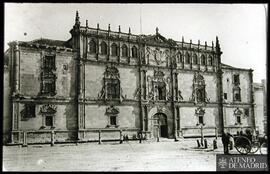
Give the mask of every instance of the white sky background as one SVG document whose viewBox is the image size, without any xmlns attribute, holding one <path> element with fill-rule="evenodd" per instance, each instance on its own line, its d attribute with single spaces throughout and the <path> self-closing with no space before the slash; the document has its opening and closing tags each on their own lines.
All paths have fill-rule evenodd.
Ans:
<svg viewBox="0 0 270 174">
<path fill-rule="evenodd" d="M 222 62 L 229 65 L 241 68 L 250 68 L 254 69 L 254 82 L 259 82 L 266 77 L 266 13 L 267 5 L 261 4 L 79 4 L 63 4 L 39 3 L 35 4 L 27 3 L 5 3 L 5 51 L 7 48 L 7 43 L 14 40 L 24 41 L 28 41 L 40 38 L 46 38 L 60 40 L 68 40 L 71 36 L 69 32 L 74 24 L 76 10 L 79 10 L 81 25 L 85 26 L 85 21 L 88 20 L 89 27 L 96 27 L 98 22 L 101 29 L 107 29 L 110 23 L 112 31 L 118 31 L 118 25 L 121 25 L 121 32 L 128 32 L 128 27 L 131 27 L 131 33 L 136 34 L 140 34 L 140 11 L 141 9 L 142 34 L 155 34 L 155 28 L 159 27 L 159 33 L 165 37 L 180 41 L 184 35 L 185 41 L 189 42 L 191 38 L 193 43 L 198 43 L 199 38 L 202 45 L 206 41 L 209 46 L 213 40 L 215 44 L 215 36 L 219 37 L 222 53 Z M 23 33 L 27 33 L 26 37 Z"/>
</svg>

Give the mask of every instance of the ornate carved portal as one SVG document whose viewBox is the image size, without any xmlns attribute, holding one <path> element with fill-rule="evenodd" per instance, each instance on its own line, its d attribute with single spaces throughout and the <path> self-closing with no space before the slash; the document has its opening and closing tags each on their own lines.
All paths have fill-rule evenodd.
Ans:
<svg viewBox="0 0 270 174">
<path fill-rule="evenodd" d="M 155 114 L 152 118 L 152 131 L 153 137 L 163 137 L 167 138 L 168 136 L 168 131 L 167 116 L 165 114 L 161 113 L 159 113 Z"/>
<path fill-rule="evenodd" d="M 210 100 L 211 99 L 207 98 L 207 94 L 205 88 L 206 84 L 205 83 L 204 77 L 200 74 L 197 71 L 194 75 L 193 82 L 193 86 L 192 84 L 193 89 L 191 99 L 190 97 L 190 101 L 194 101 L 194 103 L 199 104 L 204 104 L 210 101 Z"/>
<path fill-rule="evenodd" d="M 154 75 L 153 77 L 149 76 L 147 77 L 148 85 L 148 99 L 154 101 L 159 100 L 163 100 L 165 101 L 170 99 L 171 98 L 170 89 L 170 78 L 169 76 L 166 80 L 165 78 L 165 74 L 162 71 L 158 70 L 154 70 Z"/>
</svg>

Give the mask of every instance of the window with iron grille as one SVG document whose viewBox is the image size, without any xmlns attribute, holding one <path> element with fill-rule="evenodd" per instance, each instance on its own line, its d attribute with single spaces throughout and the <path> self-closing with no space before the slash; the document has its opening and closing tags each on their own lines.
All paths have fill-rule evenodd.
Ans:
<svg viewBox="0 0 270 174">
<path fill-rule="evenodd" d="M 41 68 L 41 81 L 40 94 L 45 95 L 50 95 L 52 96 L 56 94 L 56 87 L 55 89 L 56 83 L 56 76 L 54 71 L 56 70 L 55 61 L 55 55 L 45 55 L 42 60 L 43 60 L 43 65 Z"/>
<path fill-rule="evenodd" d="M 55 64 L 55 56 L 47 56 L 47 54 L 44 58 L 43 67 L 44 69 L 49 71 L 54 70 L 56 69 Z"/>
<path fill-rule="evenodd" d="M 120 84 L 119 79 L 108 79 L 106 80 L 107 88 L 107 99 L 120 99 Z"/>
<path fill-rule="evenodd" d="M 205 89 L 203 85 L 202 87 L 198 88 L 196 94 L 197 102 L 204 102 L 205 100 Z"/>
</svg>

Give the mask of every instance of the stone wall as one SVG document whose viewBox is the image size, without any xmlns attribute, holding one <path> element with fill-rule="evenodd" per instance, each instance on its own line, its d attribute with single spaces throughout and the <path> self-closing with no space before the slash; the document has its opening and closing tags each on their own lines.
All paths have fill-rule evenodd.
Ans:
<svg viewBox="0 0 270 174">
<path fill-rule="evenodd" d="M 75 111 L 74 106 L 74 104 L 63 104 L 61 105 L 54 105 L 57 107 L 57 111 L 54 118 L 55 118 L 55 130 L 73 130 L 77 128 L 77 120 Z M 23 109 L 25 104 L 21 103 L 19 105 L 19 130 L 24 130 L 22 131 L 31 130 L 40 130 L 40 129 L 42 125 L 42 115 L 40 112 L 40 108 L 44 105 L 42 104 L 37 104 L 36 107 L 35 112 L 35 116 L 34 118 L 30 118 L 24 121 L 21 118 L 21 112 Z"/>
<path fill-rule="evenodd" d="M 139 79 L 138 69 L 137 68 L 123 67 L 119 67 L 118 70 L 119 70 L 120 78 L 120 85 L 122 89 L 122 95 L 128 99 L 137 99 L 136 93 L 140 84 Z"/>
<path fill-rule="evenodd" d="M 241 102 L 244 103 L 250 103 L 251 101 L 250 97 L 251 91 L 250 85 L 251 81 L 250 80 L 249 71 L 245 71 L 229 69 L 225 69 L 221 70 L 225 73 L 223 73 L 223 82 L 222 80 L 223 86 L 223 93 L 227 93 L 227 100 L 224 101 L 229 103 L 233 102 L 233 75 L 235 74 L 239 74 L 240 83 L 239 87 L 241 88 Z"/>
<path fill-rule="evenodd" d="M 256 104 L 254 110 L 255 108 L 255 123 L 257 128 L 258 126 L 259 133 L 261 133 L 261 135 L 264 131 L 264 112 L 263 108 L 264 110 L 263 98 L 264 96 L 263 89 L 259 89 L 259 88 L 254 90 L 254 99 Z"/>
<path fill-rule="evenodd" d="M 20 94 L 27 96 L 37 96 L 40 91 L 41 78 L 40 76 L 41 72 L 42 56 L 44 56 L 46 51 L 41 50 L 29 49 L 21 48 L 20 53 Z M 75 80 L 74 71 L 75 65 L 73 59 L 73 53 L 62 53 L 56 52 L 55 63 L 56 61 L 56 70 L 55 72 L 57 77 L 56 82 L 56 93 L 55 97 L 67 97 L 74 96 L 74 78 Z"/>
<path fill-rule="evenodd" d="M 103 79 L 106 66 L 88 65 L 88 63 L 85 67 L 85 92 L 86 98 L 95 99 L 97 99 L 99 94 L 100 94 L 103 86 Z"/>
<path fill-rule="evenodd" d="M 85 125 L 86 129 L 97 128 L 106 128 L 109 123 L 109 118 L 106 114 L 106 110 L 109 106 L 104 105 L 98 106 L 100 105 L 86 105 Z M 136 104 L 134 105 L 121 106 L 117 106 L 115 107 L 119 108 L 119 113 L 117 117 L 117 125 L 119 125 L 119 128 L 139 128 L 140 124 L 139 117 L 139 109 L 137 105 Z"/>
</svg>

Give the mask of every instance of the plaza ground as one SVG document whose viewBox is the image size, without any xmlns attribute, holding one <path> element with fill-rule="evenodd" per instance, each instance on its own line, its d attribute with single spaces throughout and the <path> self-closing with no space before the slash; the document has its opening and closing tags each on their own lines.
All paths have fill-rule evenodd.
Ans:
<svg viewBox="0 0 270 174">
<path fill-rule="evenodd" d="M 196 139 L 183 139 L 177 142 L 171 139 L 160 139 L 160 142 L 152 141 L 144 141 L 140 144 L 139 141 L 131 141 L 120 144 L 117 142 L 104 142 L 101 144 L 95 143 L 71 144 L 56 144 L 52 147 L 49 145 L 29 145 L 28 147 L 10 146 L 3 146 L 3 170 L 10 171 L 191 171 L 216 171 L 216 154 L 223 154 L 223 147 L 220 138 L 218 140 L 218 149 L 213 150 L 213 138 L 208 138 L 208 149 L 198 149 Z M 239 154 L 234 148 L 230 154 Z"/>
</svg>

